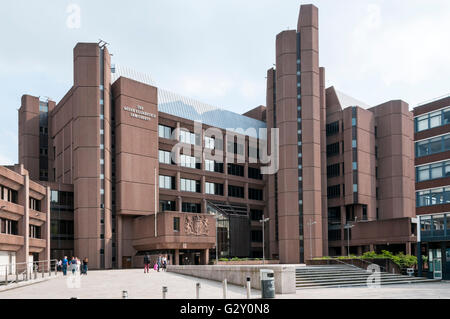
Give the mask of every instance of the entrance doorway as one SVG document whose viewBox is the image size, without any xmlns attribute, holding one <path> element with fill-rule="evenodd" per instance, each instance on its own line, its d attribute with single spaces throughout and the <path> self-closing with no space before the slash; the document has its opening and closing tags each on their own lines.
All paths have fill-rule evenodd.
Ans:
<svg viewBox="0 0 450 319">
<path fill-rule="evenodd" d="M 131 256 L 123 256 L 122 259 L 122 268 L 125 269 L 131 269 L 132 267 L 132 260 Z"/>
<path fill-rule="evenodd" d="M 440 248 L 436 249 L 430 249 L 429 252 L 429 261 L 428 259 L 429 267 L 429 271 L 433 273 L 433 278 L 436 279 L 442 279 L 442 253 Z"/>
</svg>

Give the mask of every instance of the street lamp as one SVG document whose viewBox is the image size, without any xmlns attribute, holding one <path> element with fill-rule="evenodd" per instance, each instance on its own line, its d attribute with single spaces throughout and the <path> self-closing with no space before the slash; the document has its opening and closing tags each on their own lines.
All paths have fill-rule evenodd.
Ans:
<svg viewBox="0 0 450 319">
<path fill-rule="evenodd" d="M 262 215 L 262 219 L 258 222 L 262 223 L 262 228 L 263 250 L 263 264 L 265 264 L 265 237 L 264 235 L 265 223 L 269 221 L 269 218 L 264 218 L 264 215 Z"/>
<path fill-rule="evenodd" d="M 346 229 L 347 229 L 347 254 L 349 258 L 350 256 L 350 252 L 349 235 L 349 230 L 355 226 L 355 224 L 350 224 L 347 220 L 347 224 L 343 227 Z M 357 219 L 357 217 L 355 217 L 355 219 L 354 223 L 356 223 Z"/>
<path fill-rule="evenodd" d="M 312 260 L 312 255 L 313 257 L 312 250 L 312 225 L 316 224 L 318 222 L 310 220 L 307 223 L 307 224 L 309 227 L 309 234 L 310 250 L 310 260 Z"/>
</svg>

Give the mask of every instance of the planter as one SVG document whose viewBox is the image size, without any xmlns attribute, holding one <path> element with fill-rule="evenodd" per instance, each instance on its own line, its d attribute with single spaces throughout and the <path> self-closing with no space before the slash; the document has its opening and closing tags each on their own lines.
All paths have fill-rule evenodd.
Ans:
<svg viewBox="0 0 450 319">
<path fill-rule="evenodd" d="M 330 265 L 347 264 L 355 266 L 360 268 L 365 269 L 371 264 L 375 264 L 380 266 L 382 272 L 386 272 L 398 274 L 401 274 L 402 272 L 401 268 L 390 259 L 386 258 L 365 259 L 351 258 L 346 259 L 329 259 L 307 260 L 305 265 Z"/>
</svg>

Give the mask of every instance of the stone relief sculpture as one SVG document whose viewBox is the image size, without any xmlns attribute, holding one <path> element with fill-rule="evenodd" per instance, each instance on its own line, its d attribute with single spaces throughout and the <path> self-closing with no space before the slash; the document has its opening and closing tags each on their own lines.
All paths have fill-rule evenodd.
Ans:
<svg viewBox="0 0 450 319">
<path fill-rule="evenodd" d="M 209 234 L 208 226 L 209 224 L 208 220 L 206 216 L 185 216 L 185 231 L 186 235 L 205 236 Z"/>
</svg>

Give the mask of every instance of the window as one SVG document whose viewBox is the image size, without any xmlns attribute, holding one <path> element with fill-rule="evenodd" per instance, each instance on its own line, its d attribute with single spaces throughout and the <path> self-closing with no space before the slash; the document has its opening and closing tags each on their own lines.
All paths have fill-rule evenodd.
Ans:
<svg viewBox="0 0 450 319">
<path fill-rule="evenodd" d="M 16 221 L 11 220 L 3 218 L 0 218 L 0 233 L 4 234 L 13 235 L 18 235 L 18 222 Z"/>
<path fill-rule="evenodd" d="M 29 208 L 36 211 L 40 211 L 40 203 L 42 203 L 38 200 L 31 197 L 29 199 Z"/>
<path fill-rule="evenodd" d="M 215 185 L 214 183 L 206 182 L 205 185 L 205 192 L 206 194 L 210 194 L 214 195 L 215 193 Z"/>
<path fill-rule="evenodd" d="M 261 170 L 258 168 L 248 167 L 248 177 L 254 179 L 262 180 L 263 178 L 263 176 L 261 174 Z"/>
<path fill-rule="evenodd" d="M 357 162 L 352 162 L 352 168 L 353 170 L 357 170 Z"/>
<path fill-rule="evenodd" d="M 416 180 L 419 182 L 433 179 L 437 179 L 446 177 L 450 177 L 450 161 L 439 162 L 441 163 L 430 164 L 416 167 Z"/>
<path fill-rule="evenodd" d="M 339 131 L 339 121 L 337 121 L 326 125 L 326 136 L 331 136 L 337 134 Z"/>
<path fill-rule="evenodd" d="M 18 204 L 18 192 L 9 188 L 0 185 L 0 199 L 13 203 Z"/>
<path fill-rule="evenodd" d="M 38 239 L 41 238 L 41 230 L 39 226 L 31 225 L 29 225 L 29 236 L 30 238 L 34 238 Z"/>
<path fill-rule="evenodd" d="M 172 163 L 171 158 L 171 152 L 160 150 L 159 151 L 159 163 L 166 164 L 170 164 Z"/>
<path fill-rule="evenodd" d="M 200 159 L 198 159 L 194 157 L 182 154 L 180 157 L 181 163 L 180 163 L 182 167 L 195 168 L 199 169 L 201 168 L 201 164 Z"/>
<path fill-rule="evenodd" d="M 232 153 L 240 155 L 244 155 L 244 146 L 245 142 L 243 140 L 242 143 L 237 143 L 232 140 L 227 142 L 227 151 L 228 153 Z"/>
<path fill-rule="evenodd" d="M 228 174 L 236 176 L 244 176 L 244 166 L 233 164 L 228 164 Z"/>
<path fill-rule="evenodd" d="M 175 189 L 175 177 L 170 176 L 166 176 L 160 175 L 159 178 L 159 188 L 166 189 Z"/>
<path fill-rule="evenodd" d="M 228 188 L 228 196 L 231 197 L 244 198 L 244 187 L 235 186 L 231 185 L 229 185 Z"/>
<path fill-rule="evenodd" d="M 215 170 L 215 161 L 211 160 L 205 159 L 205 170 L 207 171 L 214 172 Z"/>
<path fill-rule="evenodd" d="M 416 192 L 416 207 L 430 206 L 450 203 L 450 190 L 449 186 L 444 188 L 439 188 L 428 190 L 420 191 Z"/>
<path fill-rule="evenodd" d="M 263 216 L 263 210 L 252 209 L 250 210 L 251 220 L 255 221 L 259 221 L 262 220 Z"/>
<path fill-rule="evenodd" d="M 327 145 L 327 157 L 332 157 L 330 156 L 338 155 L 339 153 L 339 142 L 333 144 Z"/>
<path fill-rule="evenodd" d="M 368 221 L 367 212 L 367 205 L 362 205 L 362 220 L 366 221 L 367 219 Z"/>
<path fill-rule="evenodd" d="M 354 138 L 352 141 L 352 148 L 356 148 L 357 146 L 357 142 Z"/>
<path fill-rule="evenodd" d="M 328 166 L 327 167 L 327 178 L 331 178 L 335 177 L 340 176 L 340 164 L 338 163 L 339 164 L 335 164 Z"/>
<path fill-rule="evenodd" d="M 160 138 L 172 139 L 172 136 L 173 128 L 167 126 L 161 125 L 159 125 L 158 128 L 158 134 Z"/>
<path fill-rule="evenodd" d="M 263 240 L 262 235 L 262 231 L 260 230 L 252 230 L 251 233 L 251 241 L 253 242 L 257 242 L 262 243 Z"/>
<path fill-rule="evenodd" d="M 181 178 L 180 183 L 180 185 L 181 191 L 190 192 L 200 192 L 200 183 L 199 181 Z"/>
<path fill-rule="evenodd" d="M 336 186 L 331 186 L 327 188 L 327 198 L 335 198 L 340 196 L 340 185 L 334 185 Z"/>
<path fill-rule="evenodd" d="M 254 200 L 263 200 L 263 190 L 259 189 L 248 188 L 248 195 L 249 199 Z"/>
<path fill-rule="evenodd" d="M 160 212 L 171 211 L 176 211 L 176 208 L 175 201 L 161 200 L 160 203 Z"/>
<path fill-rule="evenodd" d="M 174 217 L 173 220 L 173 229 L 175 232 L 179 232 L 180 230 L 180 218 L 178 217 Z"/>
<path fill-rule="evenodd" d="M 447 135 L 429 139 L 417 142 L 415 144 L 416 157 L 419 157 L 429 155 L 446 151 L 450 151 L 450 134 L 447 134 Z"/>
<path fill-rule="evenodd" d="M 358 192 L 358 185 L 357 184 L 353 184 L 353 192 L 356 193 Z"/>
<path fill-rule="evenodd" d="M 196 145 L 200 145 L 200 136 L 197 134 L 189 132 L 184 129 L 180 129 L 180 142 L 188 144 Z"/>
<path fill-rule="evenodd" d="M 193 213 L 201 213 L 201 204 L 189 203 L 182 202 L 182 212 Z"/>
<path fill-rule="evenodd" d="M 215 149 L 215 139 L 211 137 L 206 136 L 204 137 L 205 141 L 205 148 L 211 149 Z"/>
<path fill-rule="evenodd" d="M 429 113 L 415 118 L 415 132 L 418 132 L 445 125 L 450 123 L 450 107 Z"/>
</svg>

